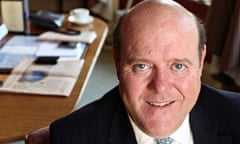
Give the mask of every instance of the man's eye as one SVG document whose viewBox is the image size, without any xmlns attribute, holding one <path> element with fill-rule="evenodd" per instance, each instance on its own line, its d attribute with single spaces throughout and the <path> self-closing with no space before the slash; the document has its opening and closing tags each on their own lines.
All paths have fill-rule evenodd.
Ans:
<svg viewBox="0 0 240 144">
<path fill-rule="evenodd" d="M 136 64 L 134 67 L 135 71 L 142 71 L 148 69 L 148 66 L 145 64 Z"/>
<path fill-rule="evenodd" d="M 178 71 L 184 71 L 186 68 L 187 67 L 183 64 L 174 64 L 173 66 L 173 70 Z"/>
</svg>

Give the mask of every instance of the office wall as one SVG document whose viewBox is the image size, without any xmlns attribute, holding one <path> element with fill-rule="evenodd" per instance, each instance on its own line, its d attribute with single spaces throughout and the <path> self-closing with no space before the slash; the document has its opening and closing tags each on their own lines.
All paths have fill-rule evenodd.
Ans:
<svg viewBox="0 0 240 144">
<path fill-rule="evenodd" d="M 40 9 L 50 10 L 51 11 L 57 12 L 64 11 L 62 12 L 67 12 L 71 9 L 78 7 L 83 7 L 83 0 L 62 0 L 62 6 L 61 7 L 61 2 L 60 2 L 61 0 L 43 0 L 45 1 L 41 0 L 29 0 L 29 6 L 30 12 L 35 12 Z"/>
<path fill-rule="evenodd" d="M 83 7 L 83 0 L 28 0 L 29 4 L 29 8 L 30 12 L 35 12 L 41 9 L 49 10 L 55 12 L 69 12 L 69 10 L 75 8 L 79 7 Z M 1 6 L 0 8 L 0 15 L 1 13 Z M 61 7 L 61 2 L 59 1 L 62 1 L 62 5 Z"/>
<path fill-rule="evenodd" d="M 43 0 L 45 1 L 41 0 L 29 0 L 29 10 L 32 12 L 34 12 L 40 9 L 50 10 L 53 11 L 57 12 L 59 8 L 58 4 L 59 6 L 59 4 L 58 0 Z"/>
</svg>

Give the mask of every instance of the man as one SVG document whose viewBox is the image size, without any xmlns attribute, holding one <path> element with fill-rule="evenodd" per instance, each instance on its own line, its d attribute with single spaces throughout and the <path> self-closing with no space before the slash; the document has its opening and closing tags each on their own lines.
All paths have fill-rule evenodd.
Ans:
<svg viewBox="0 0 240 144">
<path fill-rule="evenodd" d="M 240 144 L 240 94 L 217 90 L 201 83 L 201 77 L 206 53 L 205 42 L 205 34 L 203 28 L 194 15 L 178 4 L 170 0 L 148 0 L 142 2 L 137 5 L 122 17 L 115 31 L 114 40 L 114 52 L 117 74 L 119 81 L 119 85 L 108 93 L 102 98 L 67 116 L 54 122 L 50 127 L 50 134 L 51 144 L 124 144 L 156 144 L 158 139 L 169 138 L 173 143 L 190 144 Z"/>
</svg>

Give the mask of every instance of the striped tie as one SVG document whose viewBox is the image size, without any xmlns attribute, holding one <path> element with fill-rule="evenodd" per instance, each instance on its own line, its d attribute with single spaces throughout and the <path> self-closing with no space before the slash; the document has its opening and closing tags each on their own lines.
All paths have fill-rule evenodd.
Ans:
<svg viewBox="0 0 240 144">
<path fill-rule="evenodd" d="M 158 139 L 156 140 L 157 144 L 172 144 L 173 143 L 173 139 L 169 137 L 161 139 Z"/>
</svg>

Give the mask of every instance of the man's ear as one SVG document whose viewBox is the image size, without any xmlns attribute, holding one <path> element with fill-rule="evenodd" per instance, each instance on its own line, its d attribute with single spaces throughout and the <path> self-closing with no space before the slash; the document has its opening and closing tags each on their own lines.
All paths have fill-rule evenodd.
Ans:
<svg viewBox="0 0 240 144">
<path fill-rule="evenodd" d="M 117 76 L 119 80 L 119 59 L 117 55 L 116 49 L 113 47 L 112 50 L 112 54 L 114 62 L 117 75 Z"/>
<path fill-rule="evenodd" d="M 201 74 L 200 74 L 202 77 L 202 74 L 204 66 L 205 59 L 207 51 L 206 49 L 206 45 L 205 43 L 203 50 L 202 51 L 200 64 L 200 68 Z"/>
</svg>

